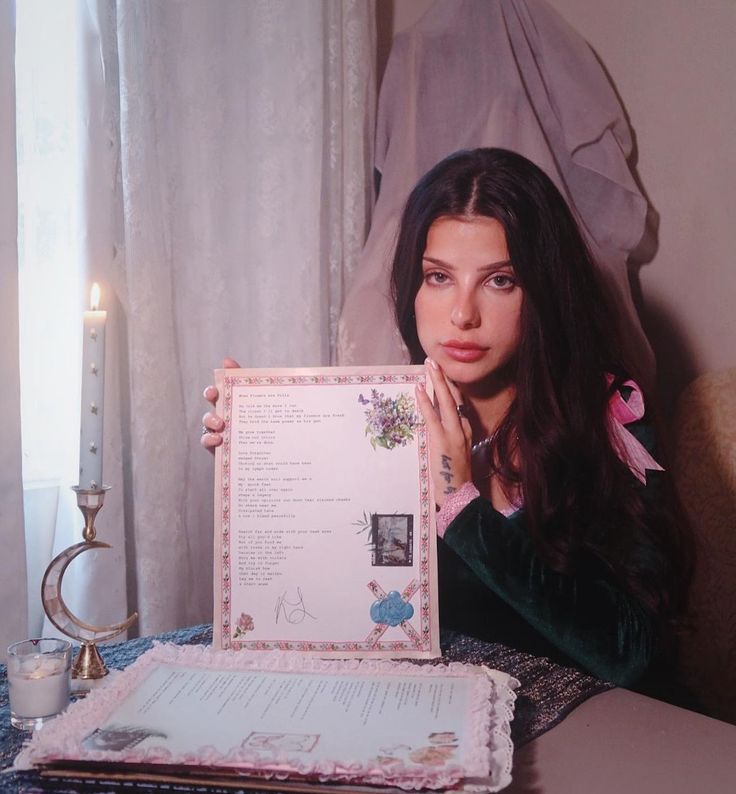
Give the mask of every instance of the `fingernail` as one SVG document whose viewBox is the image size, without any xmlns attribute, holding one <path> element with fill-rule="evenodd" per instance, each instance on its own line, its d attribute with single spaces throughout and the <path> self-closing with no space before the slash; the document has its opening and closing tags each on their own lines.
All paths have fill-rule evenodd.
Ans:
<svg viewBox="0 0 736 794">
<path fill-rule="evenodd" d="M 417 392 L 425 392 L 425 388 L 423 384 L 422 383 L 418 383 L 417 382 L 416 387 Z"/>
<path fill-rule="evenodd" d="M 434 370 L 438 370 L 438 366 L 436 362 L 428 356 L 425 361 L 425 364 L 427 364 L 433 368 Z"/>
</svg>

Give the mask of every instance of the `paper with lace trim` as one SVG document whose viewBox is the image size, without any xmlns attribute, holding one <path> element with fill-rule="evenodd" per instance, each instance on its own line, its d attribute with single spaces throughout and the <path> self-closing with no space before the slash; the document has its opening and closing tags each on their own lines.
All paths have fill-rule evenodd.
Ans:
<svg viewBox="0 0 736 794">
<path fill-rule="evenodd" d="M 216 452 L 215 509 L 215 605 L 213 645 L 224 650 L 291 650 L 319 656 L 432 658 L 440 655 L 437 595 L 435 512 L 428 458 L 428 434 L 414 401 L 416 383 L 426 383 L 423 366 L 393 366 L 297 369 L 224 369 L 214 372 L 220 396 L 216 409 L 226 422 L 222 444 Z"/>
<path fill-rule="evenodd" d="M 509 736 L 517 681 L 502 672 L 465 664 L 433 665 L 383 660 L 324 660 L 297 654 L 266 654 L 221 652 L 202 646 L 158 645 L 103 687 L 78 702 L 32 738 L 17 761 L 18 768 L 38 768 L 43 775 L 214 783 L 260 788 L 272 783 L 283 789 L 330 790 L 330 784 L 396 787 L 403 790 L 498 791 L 510 782 L 513 747 Z"/>
</svg>

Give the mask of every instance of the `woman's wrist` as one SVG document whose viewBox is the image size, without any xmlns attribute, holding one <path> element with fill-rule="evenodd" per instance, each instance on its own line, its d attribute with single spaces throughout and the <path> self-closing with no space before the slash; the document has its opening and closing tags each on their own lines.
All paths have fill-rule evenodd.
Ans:
<svg viewBox="0 0 736 794">
<path fill-rule="evenodd" d="M 467 505 L 481 494 L 472 482 L 468 481 L 461 485 L 458 489 L 446 495 L 443 503 L 436 517 L 437 536 L 443 537 L 448 526 Z"/>
</svg>

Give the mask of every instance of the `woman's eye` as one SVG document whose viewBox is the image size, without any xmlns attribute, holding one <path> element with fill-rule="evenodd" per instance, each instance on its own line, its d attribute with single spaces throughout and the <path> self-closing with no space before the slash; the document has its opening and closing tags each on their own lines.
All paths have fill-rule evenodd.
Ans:
<svg viewBox="0 0 736 794">
<path fill-rule="evenodd" d="M 486 282 L 496 289 L 509 289 L 515 286 L 516 283 L 513 277 L 507 274 L 495 274 Z"/>
<path fill-rule="evenodd" d="M 424 274 L 425 281 L 429 284 L 433 284 L 438 285 L 443 284 L 447 282 L 448 278 L 447 274 L 440 271 L 431 271 Z"/>
</svg>

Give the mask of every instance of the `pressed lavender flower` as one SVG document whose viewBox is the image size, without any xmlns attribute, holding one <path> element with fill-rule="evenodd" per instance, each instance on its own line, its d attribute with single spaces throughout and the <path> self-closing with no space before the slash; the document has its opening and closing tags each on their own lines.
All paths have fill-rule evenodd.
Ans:
<svg viewBox="0 0 736 794">
<path fill-rule="evenodd" d="M 360 394 L 357 401 L 365 407 L 365 414 L 367 422 L 365 433 L 374 449 L 379 446 L 391 450 L 397 446 L 404 446 L 414 440 L 414 432 L 417 422 L 414 403 L 407 393 L 401 393 L 395 398 L 387 397 L 376 389 L 371 389 L 370 400 Z"/>
</svg>

